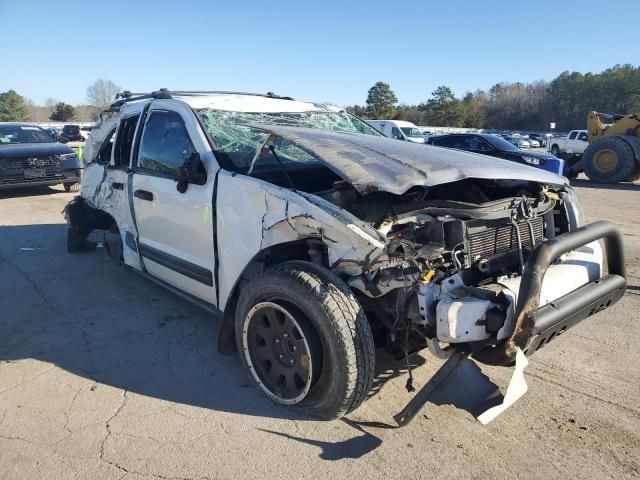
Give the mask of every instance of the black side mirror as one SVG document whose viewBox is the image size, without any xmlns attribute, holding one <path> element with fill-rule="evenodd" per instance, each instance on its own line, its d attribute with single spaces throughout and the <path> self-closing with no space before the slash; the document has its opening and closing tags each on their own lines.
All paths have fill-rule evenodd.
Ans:
<svg viewBox="0 0 640 480">
<path fill-rule="evenodd" d="M 178 192 L 185 193 L 189 184 L 193 184 L 202 185 L 206 183 L 206 173 L 198 152 L 194 152 L 184 163 L 181 167 L 178 168 L 178 172 L 176 178 Z"/>
</svg>

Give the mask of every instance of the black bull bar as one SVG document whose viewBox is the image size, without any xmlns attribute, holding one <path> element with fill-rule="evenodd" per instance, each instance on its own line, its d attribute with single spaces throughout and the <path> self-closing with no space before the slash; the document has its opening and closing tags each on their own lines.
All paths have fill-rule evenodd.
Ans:
<svg viewBox="0 0 640 480">
<path fill-rule="evenodd" d="M 513 334 L 508 340 L 494 347 L 486 348 L 473 353 L 474 358 L 483 363 L 494 365 L 509 365 L 514 363 L 518 346 L 527 355 L 531 355 L 555 337 L 585 319 L 615 304 L 624 294 L 626 287 L 626 272 L 622 236 L 617 228 L 609 222 L 599 221 L 579 228 L 574 231 L 560 235 L 541 244 L 533 251 L 525 266 L 520 285 L 515 312 L 515 325 Z M 599 239 L 604 240 L 608 274 L 577 289 L 539 308 L 542 283 L 547 268 L 560 256 Z"/>
</svg>

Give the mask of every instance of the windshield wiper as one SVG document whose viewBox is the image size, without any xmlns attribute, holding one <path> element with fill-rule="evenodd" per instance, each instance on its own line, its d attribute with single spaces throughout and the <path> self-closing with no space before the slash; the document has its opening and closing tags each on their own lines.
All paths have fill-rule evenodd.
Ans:
<svg viewBox="0 0 640 480">
<path fill-rule="evenodd" d="M 297 193 L 297 191 L 294 184 L 292 180 L 289 176 L 285 168 L 278 155 L 276 154 L 274 145 L 270 144 L 268 147 L 274 157 L 277 161 L 282 171 L 282 172 L 287 179 L 290 185 L 292 190 Z"/>
<path fill-rule="evenodd" d="M 293 191 L 297 193 L 295 186 L 292 180 L 288 174 L 285 167 L 280 158 L 275 151 L 274 141 L 276 137 L 271 133 L 263 143 L 258 149 L 251 162 L 250 167 L 247 173 L 248 176 L 251 176 L 255 165 L 262 156 L 266 147 L 268 149 L 276 160 L 281 169 L 283 174 L 289 183 Z"/>
</svg>

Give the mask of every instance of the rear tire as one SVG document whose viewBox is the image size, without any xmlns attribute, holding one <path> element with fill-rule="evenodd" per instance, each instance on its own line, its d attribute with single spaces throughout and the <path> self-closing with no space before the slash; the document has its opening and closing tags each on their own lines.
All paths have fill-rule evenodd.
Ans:
<svg viewBox="0 0 640 480">
<path fill-rule="evenodd" d="M 583 165 L 584 171 L 588 178 L 592 181 L 600 183 L 616 183 L 626 181 L 632 181 L 638 178 L 640 172 L 640 168 L 636 159 L 633 147 L 623 138 L 619 136 L 612 136 L 610 137 L 603 137 L 587 147 L 583 157 Z M 634 138 L 630 141 L 636 141 Z"/>
<path fill-rule="evenodd" d="M 67 184 L 63 184 L 63 185 L 65 192 L 78 192 L 80 189 L 80 184 L 78 183 L 65 183 Z"/>
<path fill-rule="evenodd" d="M 95 250 L 97 246 L 96 242 L 91 241 L 86 239 L 88 234 L 82 231 L 79 227 L 74 225 L 69 225 L 67 233 L 67 253 L 77 253 L 83 251 L 91 251 Z"/>
<path fill-rule="evenodd" d="M 270 398 L 278 403 L 301 409 L 306 413 L 324 419 L 340 418 L 359 406 L 371 388 L 375 367 L 375 349 L 371 330 L 363 309 L 345 283 L 333 273 L 317 264 L 301 261 L 291 261 L 272 267 L 249 283 L 241 292 L 236 312 L 235 327 L 236 339 L 241 359 L 254 383 Z M 283 344 L 293 337 L 296 341 L 283 350 Z"/>
</svg>

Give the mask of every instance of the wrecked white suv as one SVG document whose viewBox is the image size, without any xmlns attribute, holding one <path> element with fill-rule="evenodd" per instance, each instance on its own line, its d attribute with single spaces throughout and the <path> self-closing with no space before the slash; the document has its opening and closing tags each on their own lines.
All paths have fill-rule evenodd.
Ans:
<svg viewBox="0 0 640 480">
<path fill-rule="evenodd" d="M 184 297 L 222 315 L 218 349 L 238 352 L 253 381 L 272 400 L 329 419 L 349 413 L 365 399 L 374 379 L 375 348 L 385 348 L 402 360 L 424 347 L 439 357 L 469 357 L 493 365 L 513 365 L 518 355 L 529 355 L 575 324 L 619 301 L 626 287 L 622 243 L 618 231 L 605 221 L 583 226 L 576 196 L 565 178 L 537 169 L 481 155 L 387 139 L 357 117 L 331 107 L 268 94 L 172 92 L 162 90 L 149 94 L 126 94 L 101 115 L 87 142 L 81 192 L 66 208 L 70 253 L 96 247 L 87 237 L 95 229 L 104 230 L 104 247 L 111 257 Z M 609 273 L 603 276 L 600 238 L 605 240 Z"/>
</svg>

